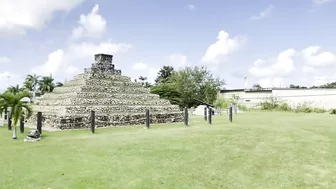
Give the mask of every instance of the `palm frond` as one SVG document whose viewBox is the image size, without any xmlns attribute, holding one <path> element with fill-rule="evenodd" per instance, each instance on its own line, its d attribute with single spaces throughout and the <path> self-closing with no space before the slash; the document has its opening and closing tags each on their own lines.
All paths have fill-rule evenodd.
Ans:
<svg viewBox="0 0 336 189">
<path fill-rule="evenodd" d="M 30 98 L 31 96 L 31 94 L 27 91 L 23 91 L 19 93 L 18 93 L 17 97 L 19 101 L 20 100 L 26 97 Z"/>
</svg>

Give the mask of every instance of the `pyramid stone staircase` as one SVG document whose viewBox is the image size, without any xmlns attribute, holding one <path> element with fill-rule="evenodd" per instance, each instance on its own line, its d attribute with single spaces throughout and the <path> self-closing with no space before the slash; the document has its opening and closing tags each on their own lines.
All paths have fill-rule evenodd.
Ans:
<svg viewBox="0 0 336 189">
<path fill-rule="evenodd" d="M 122 70 L 116 70 L 112 62 L 113 56 L 106 54 L 95 54 L 95 62 L 91 68 L 84 69 L 84 73 L 75 76 L 73 80 L 64 83 L 64 86 L 55 88 L 52 93 L 47 93 L 32 106 L 35 115 L 39 110 L 43 116 L 42 121 L 43 127 L 51 129 L 79 129 L 88 128 L 90 124 L 90 112 L 95 110 L 96 118 L 96 127 L 102 127 L 122 125 L 137 125 L 144 124 L 146 119 L 145 114 L 146 109 L 149 109 L 151 123 L 160 123 L 183 122 L 183 113 L 177 105 L 171 105 L 169 101 L 164 99 L 160 99 L 158 95 L 150 93 L 148 88 L 144 88 L 141 83 L 132 82 L 130 77 L 120 75 Z M 36 124 L 36 116 L 33 116 L 27 121 L 31 124 Z"/>
</svg>

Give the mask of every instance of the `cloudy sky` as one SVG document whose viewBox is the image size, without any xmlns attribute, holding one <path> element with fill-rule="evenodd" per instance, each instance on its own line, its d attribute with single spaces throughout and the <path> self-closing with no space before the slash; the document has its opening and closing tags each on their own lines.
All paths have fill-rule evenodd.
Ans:
<svg viewBox="0 0 336 189">
<path fill-rule="evenodd" d="M 289 84 L 316 85 L 336 80 L 336 28 L 335 24 L 336 12 L 336 0 L 209 0 L 174 0 L 37 0 L 0 0 L 0 89 L 7 88 L 8 82 L 12 85 L 22 82 L 26 74 L 35 73 L 45 75 L 52 74 L 59 81 L 69 80 L 92 64 L 94 53 L 109 53 L 114 55 L 114 63 L 117 68 L 122 70 L 123 74 L 132 77 L 147 76 L 150 80 L 154 79 L 159 68 L 166 64 L 179 68 L 188 65 L 205 65 L 216 74 L 227 81 L 227 88 L 244 88 L 244 76 L 248 77 L 249 85 L 258 83 L 265 87 L 289 86 Z"/>
</svg>

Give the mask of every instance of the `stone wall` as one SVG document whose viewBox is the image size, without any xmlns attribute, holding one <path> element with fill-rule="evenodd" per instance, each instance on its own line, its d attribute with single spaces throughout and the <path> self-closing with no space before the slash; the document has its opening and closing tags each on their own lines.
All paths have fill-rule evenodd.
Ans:
<svg viewBox="0 0 336 189">
<path fill-rule="evenodd" d="M 148 99 L 154 100 L 158 100 L 159 98 L 160 100 L 159 95 L 153 94 L 135 94 L 119 93 L 115 93 L 113 94 L 109 93 L 89 92 L 71 92 L 67 93 L 61 93 L 57 94 L 53 93 L 48 93 L 44 95 L 42 99 L 45 100 L 52 100 L 65 99 L 73 97 L 84 98 L 90 99 L 91 98 L 96 99 L 105 98 L 124 99 L 144 100 L 150 100 Z"/>
<path fill-rule="evenodd" d="M 50 129 L 58 130 L 71 129 L 83 129 L 90 128 L 90 114 L 84 115 L 65 115 L 61 116 L 52 114 L 43 114 L 42 124 L 44 128 L 46 126 Z M 106 115 L 102 115 L 96 114 L 95 119 L 95 124 L 97 128 L 102 127 L 118 126 L 137 125 L 144 125 L 146 120 L 145 113 L 130 114 L 128 113 L 119 113 L 121 114 Z M 182 122 L 184 118 L 181 112 L 166 112 L 162 113 L 150 113 L 150 123 L 153 124 L 167 123 Z M 36 117 L 34 116 L 28 121 L 36 123 Z"/>
</svg>

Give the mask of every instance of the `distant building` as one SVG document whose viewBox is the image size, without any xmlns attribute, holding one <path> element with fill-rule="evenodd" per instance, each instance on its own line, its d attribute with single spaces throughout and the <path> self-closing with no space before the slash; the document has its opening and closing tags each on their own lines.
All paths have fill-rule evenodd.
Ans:
<svg viewBox="0 0 336 189">
<path fill-rule="evenodd" d="M 220 91 L 220 95 L 225 98 L 238 97 L 238 102 L 247 106 L 248 107 L 252 107 L 256 106 L 261 102 L 270 97 L 276 98 L 282 101 L 287 103 L 293 107 L 307 102 L 309 106 L 327 109 L 336 108 L 336 89 L 320 88 L 307 89 L 285 88 L 263 88 L 261 89 L 253 88 L 251 89 L 225 89 Z"/>
</svg>

